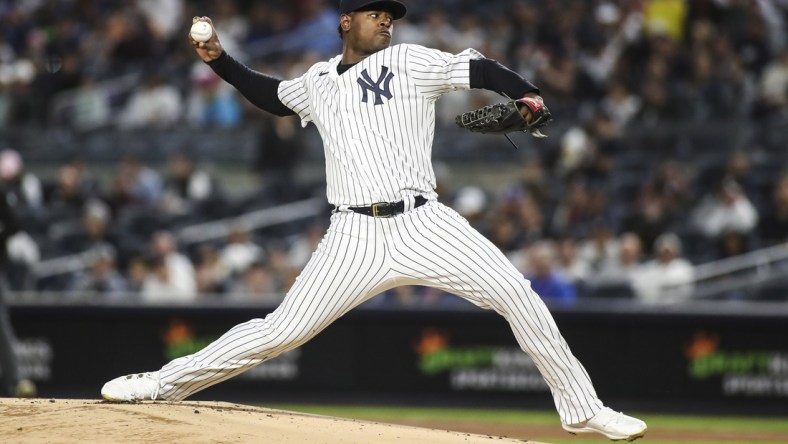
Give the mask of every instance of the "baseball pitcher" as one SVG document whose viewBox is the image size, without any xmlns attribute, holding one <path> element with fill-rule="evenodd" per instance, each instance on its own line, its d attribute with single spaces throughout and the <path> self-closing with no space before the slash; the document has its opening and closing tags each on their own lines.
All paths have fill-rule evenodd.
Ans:
<svg viewBox="0 0 788 444">
<path fill-rule="evenodd" d="M 180 400 L 232 377 L 307 342 L 344 314 L 375 295 L 399 285 L 425 285 L 458 295 L 482 308 L 495 310 L 508 321 L 521 348 L 530 355 L 549 385 L 564 428 L 571 433 L 596 432 L 616 440 L 641 438 L 647 430 L 644 421 L 611 410 L 598 398 L 587 373 L 569 349 L 542 300 L 504 255 L 455 211 L 437 201 L 431 157 L 435 125 L 435 102 L 447 92 L 475 88 L 489 89 L 509 98 L 509 105 L 490 112 L 479 112 L 483 132 L 502 131 L 524 130 L 538 137 L 552 118 L 536 87 L 519 75 L 470 48 L 456 55 L 416 45 L 390 45 L 395 21 L 406 15 L 406 6 L 398 1 L 340 0 L 339 32 L 344 45 L 342 54 L 313 65 L 300 77 L 284 81 L 249 69 L 224 52 L 209 17 L 195 17 L 193 21 L 211 24 L 210 38 L 202 43 L 190 38 L 199 57 L 257 107 L 279 116 L 297 115 L 303 126 L 313 123 L 322 137 L 326 162 L 327 198 L 335 207 L 327 233 L 279 307 L 263 319 L 254 319 L 236 326 L 200 352 L 173 360 L 157 371 L 123 376 L 106 383 L 101 392 L 106 400 L 121 402 L 144 400 Z M 472 130 L 478 119 L 471 116 L 457 121 Z"/>
</svg>

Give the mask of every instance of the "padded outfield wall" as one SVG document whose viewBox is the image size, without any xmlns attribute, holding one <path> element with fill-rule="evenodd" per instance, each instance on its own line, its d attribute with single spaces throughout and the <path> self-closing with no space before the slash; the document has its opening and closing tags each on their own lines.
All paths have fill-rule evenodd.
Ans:
<svg viewBox="0 0 788 444">
<path fill-rule="evenodd" d="M 551 397 L 533 362 L 519 350 L 505 320 L 493 313 L 480 310 L 428 311 L 359 310 L 350 313 L 304 346 L 197 395 L 197 399 L 248 402 L 352 402 L 534 407 L 551 407 Z M 557 322 L 572 349 L 585 365 L 603 400 L 620 408 L 658 410 L 788 414 L 788 308 L 783 304 L 752 304 L 745 306 L 714 303 L 662 308 L 608 303 L 575 307 L 551 307 Z M 23 373 L 37 381 L 42 396 L 96 397 L 104 381 L 122 374 L 156 369 L 169 360 L 198 350 L 238 322 L 267 315 L 271 308 L 207 305 L 196 307 L 142 307 L 13 305 L 12 320 L 20 338 Z"/>
</svg>

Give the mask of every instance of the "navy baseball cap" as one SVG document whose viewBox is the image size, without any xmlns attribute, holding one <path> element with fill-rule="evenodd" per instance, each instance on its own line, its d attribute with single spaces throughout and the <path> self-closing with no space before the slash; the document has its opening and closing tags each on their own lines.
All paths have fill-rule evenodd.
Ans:
<svg viewBox="0 0 788 444">
<path fill-rule="evenodd" d="M 347 14 L 351 12 L 362 10 L 373 10 L 378 8 L 382 11 L 390 12 L 395 20 L 398 20 L 406 15 L 407 9 L 403 3 L 393 0 L 340 0 L 340 14 Z"/>
</svg>

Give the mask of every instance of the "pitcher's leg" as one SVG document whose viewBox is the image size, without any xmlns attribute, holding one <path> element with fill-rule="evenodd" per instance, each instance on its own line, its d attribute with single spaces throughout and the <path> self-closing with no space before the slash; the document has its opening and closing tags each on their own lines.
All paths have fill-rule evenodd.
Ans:
<svg viewBox="0 0 788 444">
<path fill-rule="evenodd" d="M 482 307 L 494 309 L 508 321 L 521 348 L 530 355 L 551 389 L 557 409 L 562 421 L 567 424 L 579 423 L 591 417 L 604 406 L 597 396 L 586 371 L 570 350 L 541 298 L 532 290 L 529 283 L 497 248 L 474 229 L 452 209 L 435 202 L 409 213 L 397 226 L 402 247 L 392 252 L 393 267 L 399 273 L 461 296 Z"/>
<path fill-rule="evenodd" d="M 263 319 L 256 319 L 237 325 L 204 349 L 194 354 L 177 359 L 165 365 L 159 373 L 159 398 L 169 400 L 181 400 L 196 392 L 233 377 L 257 365 L 303 344 L 345 313 L 365 300 L 386 289 L 390 284 L 385 281 L 388 271 L 383 241 L 368 217 L 352 214 L 339 214 L 332 217 L 332 223 L 319 247 L 279 307 Z"/>
</svg>

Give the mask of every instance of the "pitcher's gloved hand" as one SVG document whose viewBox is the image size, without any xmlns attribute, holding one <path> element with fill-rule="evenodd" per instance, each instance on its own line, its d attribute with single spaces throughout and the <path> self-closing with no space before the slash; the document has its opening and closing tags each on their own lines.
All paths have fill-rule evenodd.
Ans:
<svg viewBox="0 0 788 444">
<path fill-rule="evenodd" d="M 548 137 L 539 131 L 553 120 L 551 114 L 540 96 L 527 96 L 522 98 L 505 103 L 490 105 L 461 114 L 456 117 L 456 122 L 459 127 L 475 132 L 498 134 L 505 134 L 510 132 L 521 131 L 530 133 L 535 137 Z"/>
</svg>

